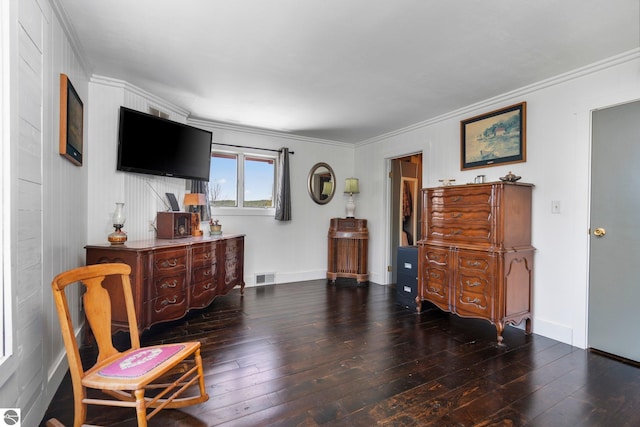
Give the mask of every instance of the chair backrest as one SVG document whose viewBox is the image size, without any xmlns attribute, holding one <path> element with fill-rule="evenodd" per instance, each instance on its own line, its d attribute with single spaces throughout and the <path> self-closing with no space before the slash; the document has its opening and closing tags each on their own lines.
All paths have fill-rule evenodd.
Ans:
<svg viewBox="0 0 640 427">
<path fill-rule="evenodd" d="M 83 298 L 85 314 L 92 332 L 97 343 L 99 352 L 97 363 L 119 352 L 113 345 L 111 330 L 111 301 L 108 290 L 102 285 L 106 277 L 111 276 L 120 280 L 110 281 L 121 284 L 127 312 L 131 344 L 131 348 L 140 348 L 139 336 L 129 276 L 132 269 L 126 264 L 118 263 L 107 263 L 81 267 L 64 272 L 56 276 L 51 283 L 62 334 L 68 358 L 73 381 L 79 381 L 83 374 L 82 364 L 66 297 L 65 288 L 74 283 L 81 282 L 86 288 Z"/>
</svg>

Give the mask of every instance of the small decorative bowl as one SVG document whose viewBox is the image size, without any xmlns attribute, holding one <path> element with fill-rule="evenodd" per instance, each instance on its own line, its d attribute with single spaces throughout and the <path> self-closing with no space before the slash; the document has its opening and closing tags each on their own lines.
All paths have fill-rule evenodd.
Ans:
<svg viewBox="0 0 640 427">
<path fill-rule="evenodd" d="M 504 176 L 499 178 L 501 181 L 508 182 L 515 182 L 521 179 L 521 176 L 518 176 L 509 171 L 509 173 Z"/>
</svg>

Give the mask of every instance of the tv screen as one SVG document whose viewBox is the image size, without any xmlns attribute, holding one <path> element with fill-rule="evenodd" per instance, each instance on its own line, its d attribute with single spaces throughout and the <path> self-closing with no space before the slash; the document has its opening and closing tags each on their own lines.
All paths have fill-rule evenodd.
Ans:
<svg viewBox="0 0 640 427">
<path fill-rule="evenodd" d="M 207 131 L 130 109 L 122 106 L 120 110 L 118 155 L 117 170 L 198 180 L 208 181 L 211 156 L 212 133 Z"/>
</svg>

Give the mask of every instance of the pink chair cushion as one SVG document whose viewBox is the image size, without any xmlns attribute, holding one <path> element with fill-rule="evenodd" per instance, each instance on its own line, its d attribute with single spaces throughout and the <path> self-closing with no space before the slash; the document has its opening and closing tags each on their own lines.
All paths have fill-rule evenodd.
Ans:
<svg viewBox="0 0 640 427">
<path fill-rule="evenodd" d="M 142 376 L 167 360 L 184 348 L 185 345 L 174 345 L 158 346 L 138 349 L 125 355 L 98 371 L 98 374 L 107 377 L 132 378 Z"/>
</svg>

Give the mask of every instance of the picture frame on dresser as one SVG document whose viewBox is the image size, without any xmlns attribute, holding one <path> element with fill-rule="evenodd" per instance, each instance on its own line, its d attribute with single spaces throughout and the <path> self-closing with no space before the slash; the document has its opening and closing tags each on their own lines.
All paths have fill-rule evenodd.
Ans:
<svg viewBox="0 0 640 427">
<path fill-rule="evenodd" d="M 526 162 L 526 101 L 510 106 L 472 117 L 461 121 L 460 127 L 461 153 L 461 170 L 465 170 L 513 163 Z"/>
</svg>

